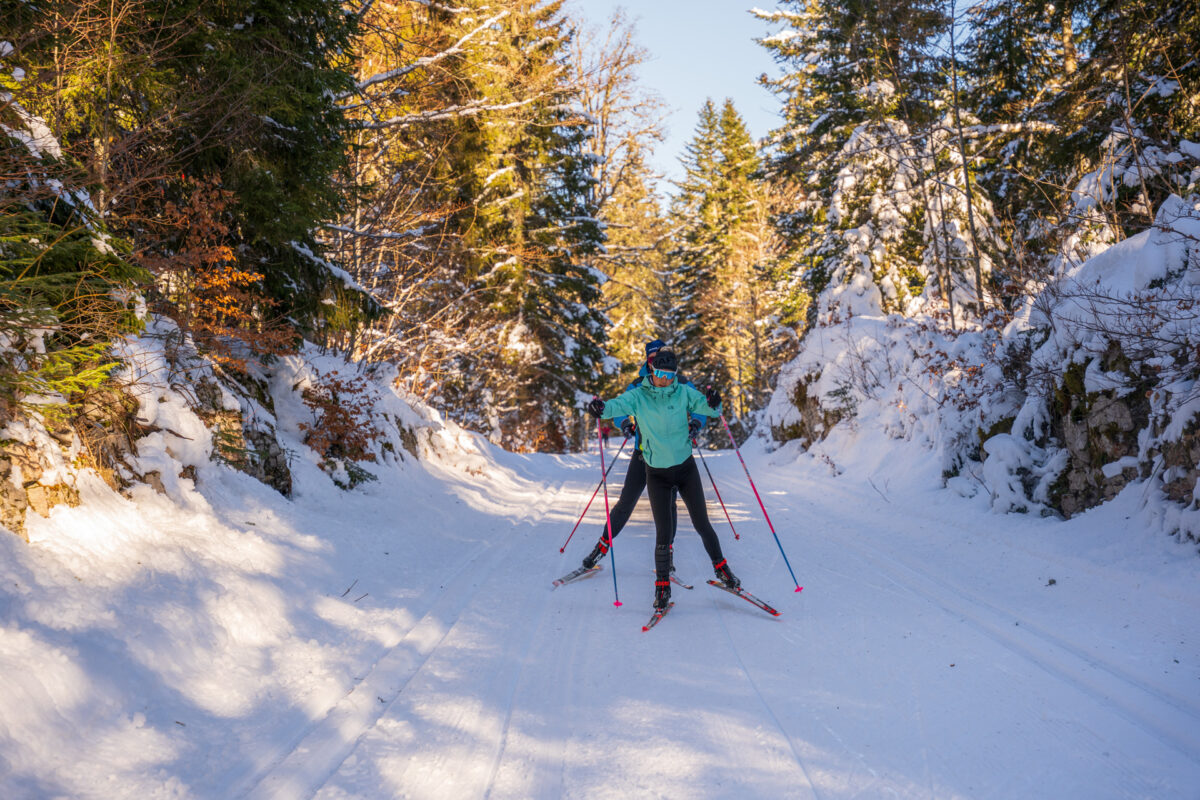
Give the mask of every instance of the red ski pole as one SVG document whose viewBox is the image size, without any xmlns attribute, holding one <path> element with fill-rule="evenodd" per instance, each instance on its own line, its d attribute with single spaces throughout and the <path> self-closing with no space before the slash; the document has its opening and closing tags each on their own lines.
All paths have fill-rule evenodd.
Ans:
<svg viewBox="0 0 1200 800">
<path fill-rule="evenodd" d="M 715 483 L 711 472 L 708 467 L 703 455 L 702 451 L 694 439 L 693 444 L 700 455 L 701 460 L 707 474 L 710 479 L 710 483 L 730 525 L 736 539 L 740 539 L 740 535 L 738 535 Z"/>
<path fill-rule="evenodd" d="M 603 431 L 600 420 L 597 419 L 599 450 L 602 475 L 602 483 L 604 491 L 607 536 L 612 568 L 614 587 L 614 606 L 621 606 L 617 585 L 615 562 L 615 552 L 613 548 L 612 531 L 607 489 L 607 473 L 605 469 L 603 443 Z"/>
<path fill-rule="evenodd" d="M 596 488 L 580 516 L 580 517 L 572 531 L 560 548 L 560 553 L 565 552 L 565 548 L 571 539 L 584 518 L 590 506 L 599 492 L 602 484 L 598 483 Z M 607 472 L 610 472 L 615 465 L 628 441 L 628 437 L 626 437 L 609 467 Z"/>
<path fill-rule="evenodd" d="M 796 585 L 795 592 L 800 592 L 803 588 L 799 584 L 768 515 L 764 505 L 752 479 L 729 426 L 723 414 L 720 417 L 744 470 L 769 527 L 774 537 L 789 571 Z"/>
</svg>

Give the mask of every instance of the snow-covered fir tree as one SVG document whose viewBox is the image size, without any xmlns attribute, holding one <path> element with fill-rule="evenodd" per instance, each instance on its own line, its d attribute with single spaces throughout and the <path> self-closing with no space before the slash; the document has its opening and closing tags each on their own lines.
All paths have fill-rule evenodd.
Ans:
<svg viewBox="0 0 1200 800">
<path fill-rule="evenodd" d="M 968 223 L 966 211 L 969 164 L 964 165 L 957 130 L 945 101 L 945 64 L 930 53 L 948 22 L 937 3 L 881 4 L 862 9 L 815 1 L 788 3 L 775 12 L 758 12 L 762 19 L 784 25 L 782 30 L 761 40 L 785 69 L 783 76 L 765 82 L 783 99 L 785 125 L 772 135 L 771 175 L 792 202 L 778 217 L 779 232 L 788 240 L 794 262 L 812 295 L 825 294 L 815 311 L 827 322 L 872 309 L 912 314 L 932 296 L 949 305 L 979 307 L 977 280 L 973 280 L 975 241 L 993 241 L 991 211 L 983 200 L 974 227 Z M 991 260 L 982 252 L 981 269 L 986 272 Z"/>
</svg>

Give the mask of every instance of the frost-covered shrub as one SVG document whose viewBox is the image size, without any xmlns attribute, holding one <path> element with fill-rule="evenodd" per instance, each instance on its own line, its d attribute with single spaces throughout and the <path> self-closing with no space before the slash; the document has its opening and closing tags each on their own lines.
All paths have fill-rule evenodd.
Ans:
<svg viewBox="0 0 1200 800">
<path fill-rule="evenodd" d="M 1200 425 L 1200 207 L 1173 196 L 1159 208 L 1155 227 L 1111 247 L 1071 269 L 1032 299 L 1006 324 L 998 314 L 964 327 L 949 325 L 944 311 L 931 304 L 913 316 L 887 315 L 868 284 L 856 295 L 843 285 L 836 296 L 855 298 L 857 314 L 838 317 L 833 307 L 803 341 L 800 353 L 783 371 L 766 417 L 777 439 L 801 438 L 810 446 L 841 424 L 917 442 L 939 454 L 945 477 L 957 481 L 964 472 L 986 489 L 996 510 L 1072 514 L 1112 497 L 1132 480 L 1150 480 L 1148 494 L 1168 528 L 1198 536 Z"/>
<path fill-rule="evenodd" d="M 1169 497 L 1195 508 L 1196 462 L 1186 463 L 1190 445 L 1186 443 L 1200 408 L 1200 207 L 1172 195 L 1158 210 L 1154 227 L 1113 246 L 1069 271 L 1032 301 L 1011 328 L 1039 332 L 1042 341 L 1029 357 L 1031 381 L 1012 430 L 1026 440 L 1046 448 L 1039 461 L 1060 466 L 1057 484 L 1035 498 L 1069 514 L 1112 495 L 1114 489 L 1137 477 L 1148 478 L 1158 492 L 1171 485 Z M 1196 522 L 1164 509 L 1172 527 L 1196 536 Z M 1175 471 L 1167 473 L 1167 452 L 1174 454 Z"/>
</svg>

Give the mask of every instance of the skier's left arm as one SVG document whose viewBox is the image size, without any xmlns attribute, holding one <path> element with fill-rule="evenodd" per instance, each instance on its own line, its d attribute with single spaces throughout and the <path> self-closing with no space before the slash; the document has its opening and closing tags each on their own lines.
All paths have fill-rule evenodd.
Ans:
<svg viewBox="0 0 1200 800">
<path fill-rule="evenodd" d="M 714 388 L 709 388 L 707 393 L 703 394 L 692 386 L 688 385 L 683 387 L 687 396 L 687 407 L 690 414 L 698 414 L 708 417 L 721 416 L 722 401 L 719 394 Z M 710 400 L 715 401 L 715 406 L 710 404 Z"/>
<path fill-rule="evenodd" d="M 708 417 L 702 414 L 689 409 L 689 432 L 694 436 L 705 427 Z M 690 381 L 687 381 L 682 385 L 695 389 L 695 384 Z"/>
</svg>

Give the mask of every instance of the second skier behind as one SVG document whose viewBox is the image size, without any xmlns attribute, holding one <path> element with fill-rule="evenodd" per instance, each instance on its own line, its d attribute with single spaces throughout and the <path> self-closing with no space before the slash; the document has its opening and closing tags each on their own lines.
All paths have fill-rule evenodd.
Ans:
<svg viewBox="0 0 1200 800">
<path fill-rule="evenodd" d="M 691 413 L 713 418 L 721 414 L 721 397 L 715 389 L 710 388 L 703 394 L 693 386 L 678 384 L 676 377 L 678 362 L 673 350 L 663 348 L 655 355 L 649 380 L 607 402 L 595 397 L 588 405 L 588 411 L 598 419 L 629 415 L 634 418 L 642 438 L 641 450 L 646 466 L 647 491 L 656 528 L 655 565 L 656 574 L 654 609 L 666 609 L 671 597 L 670 581 L 673 491 L 677 490 L 712 562 L 717 579 L 730 588 L 739 588 L 740 582 L 732 573 L 722 553 L 719 539 L 708 518 L 701 478 L 692 453 L 689 423 Z"/>
<path fill-rule="evenodd" d="M 618 426 L 626 437 L 634 439 L 634 449 L 619 498 L 610 511 L 611 537 L 615 539 L 627 523 L 646 486 L 646 471 L 641 449 L 641 436 L 632 417 L 625 415 L 614 418 L 613 423 Z M 667 346 L 661 339 L 655 339 L 645 344 L 646 357 L 636 379 L 626 387 L 626 391 L 634 389 L 650 379 L 653 369 L 652 364 L 659 350 Z M 609 544 L 609 528 L 606 524 L 601 530 L 598 540 L 592 550 L 582 561 L 582 566 L 590 569 L 607 555 Z M 690 436 L 693 440 L 705 424 L 706 418 L 698 414 L 691 414 L 688 428 Z M 676 529 L 676 511 L 675 494 L 673 490 L 669 506 L 671 514 L 671 544 L 673 545 Z M 676 382 L 686 385 L 693 385 L 677 372 Z M 673 561 L 669 572 L 674 572 Z"/>
</svg>

